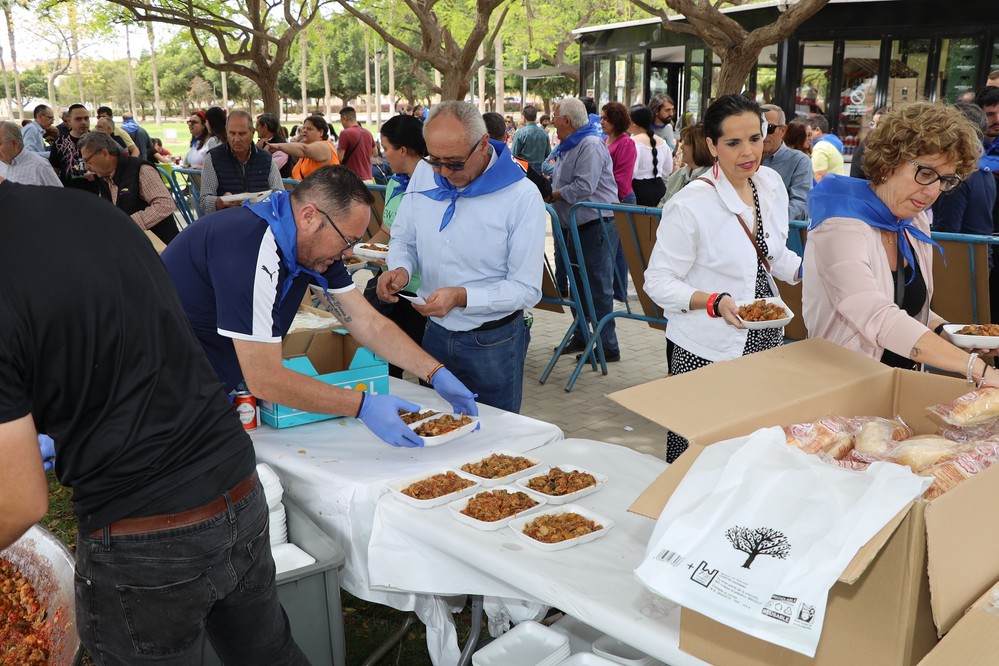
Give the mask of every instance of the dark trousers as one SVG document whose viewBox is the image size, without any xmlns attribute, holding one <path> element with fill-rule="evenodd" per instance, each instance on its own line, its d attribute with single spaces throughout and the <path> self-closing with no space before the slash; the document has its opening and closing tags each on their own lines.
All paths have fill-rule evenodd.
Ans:
<svg viewBox="0 0 999 666">
<path fill-rule="evenodd" d="M 236 504 L 227 499 L 227 509 L 221 514 L 197 524 L 176 529 L 118 537 L 79 535 L 76 554 L 76 604 L 77 626 L 81 641 L 99 666 L 154 663 L 158 665 L 184 666 L 201 664 L 203 642 L 206 632 L 223 663 L 247 665 L 297 665 L 310 663 L 293 640 L 288 619 L 276 596 L 275 567 L 270 551 L 268 509 L 260 484 Z"/>
<path fill-rule="evenodd" d="M 613 283 L 614 265 L 617 249 L 620 244 L 616 225 L 611 218 L 601 218 L 597 221 L 578 227 L 581 249 L 597 320 L 602 318 L 614 310 Z M 615 322 L 612 318 L 603 328 L 601 334 L 601 341 L 605 353 L 616 355 L 620 351 L 616 335 Z M 588 336 L 582 319 L 573 336 L 582 345 Z M 579 253 L 574 249 L 571 232 L 566 232 L 569 246 L 570 256 L 578 261 Z M 573 265 L 574 276 L 577 284 L 583 284 L 579 270 Z M 607 237 L 601 230 L 601 225 L 607 232 Z"/>
<path fill-rule="evenodd" d="M 416 311 L 410 301 L 401 298 L 395 303 L 387 303 L 380 300 L 377 295 L 377 282 L 380 272 L 376 274 L 367 284 L 364 291 L 364 296 L 373 307 L 383 315 L 392 321 L 418 345 L 422 345 L 423 338 L 428 319 Z M 390 377 L 403 378 L 403 369 L 389 363 L 389 373 Z"/>
</svg>

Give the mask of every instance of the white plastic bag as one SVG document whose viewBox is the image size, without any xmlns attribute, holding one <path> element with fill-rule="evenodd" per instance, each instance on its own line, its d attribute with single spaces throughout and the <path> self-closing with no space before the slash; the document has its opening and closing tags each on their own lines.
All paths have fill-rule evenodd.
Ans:
<svg viewBox="0 0 999 666">
<path fill-rule="evenodd" d="M 743 438 L 708 446 L 696 460 L 661 514 L 643 561 L 635 573 L 647 587 L 673 601 L 748 634 L 813 657 L 819 641 L 829 589 L 862 546 L 911 501 L 920 496 L 930 484 L 903 466 L 877 462 L 862 472 L 837 468 L 786 444 L 781 428 L 768 428 Z"/>
</svg>

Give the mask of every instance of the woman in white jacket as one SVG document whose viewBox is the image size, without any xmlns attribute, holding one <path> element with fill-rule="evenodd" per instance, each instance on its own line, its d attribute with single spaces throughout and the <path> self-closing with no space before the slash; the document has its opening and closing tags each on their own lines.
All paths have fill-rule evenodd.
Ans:
<svg viewBox="0 0 999 666">
<path fill-rule="evenodd" d="M 738 94 L 719 97 L 707 110 L 703 121 L 705 140 L 714 160 L 713 168 L 666 202 L 646 276 L 645 289 L 649 296 L 663 308 L 667 318 L 668 362 L 670 375 L 688 372 L 712 363 L 775 347 L 783 342 L 782 328 L 746 330 L 738 320 L 736 302 L 779 295 L 773 277 L 792 283 L 796 282 L 801 259 L 785 246 L 788 233 L 788 196 L 782 180 L 775 171 L 761 166 L 764 132 L 760 105 Z M 687 448 L 686 440 L 670 432 L 667 447 L 667 461 L 671 462 Z"/>
</svg>

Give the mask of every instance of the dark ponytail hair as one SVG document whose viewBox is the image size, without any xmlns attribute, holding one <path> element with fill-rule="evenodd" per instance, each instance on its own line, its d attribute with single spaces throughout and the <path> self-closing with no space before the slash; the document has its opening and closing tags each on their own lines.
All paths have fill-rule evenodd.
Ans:
<svg viewBox="0 0 999 666">
<path fill-rule="evenodd" d="M 391 145 L 397 148 L 405 147 L 420 157 L 425 157 L 427 153 L 426 143 L 423 134 L 423 123 L 417 117 L 405 115 L 396 115 L 385 122 L 380 131 L 381 136 L 389 141 Z"/>
<path fill-rule="evenodd" d="M 656 136 L 651 128 L 653 117 L 651 109 L 646 104 L 634 104 L 629 111 L 632 122 L 637 126 L 644 130 L 648 137 L 650 142 L 652 151 L 653 173 L 653 178 L 658 177 L 658 153 L 656 145 Z"/>
</svg>

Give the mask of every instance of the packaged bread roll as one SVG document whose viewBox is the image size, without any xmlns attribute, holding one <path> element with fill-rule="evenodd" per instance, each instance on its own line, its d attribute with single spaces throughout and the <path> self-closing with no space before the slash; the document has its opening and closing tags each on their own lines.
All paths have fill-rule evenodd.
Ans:
<svg viewBox="0 0 999 666">
<path fill-rule="evenodd" d="M 832 451 L 852 446 L 852 437 L 856 427 L 841 416 L 831 415 L 812 423 L 800 423 L 782 427 L 785 433 L 787 445 L 793 446 L 813 455 L 823 450 L 833 456 Z"/>
<path fill-rule="evenodd" d="M 950 460 L 930 467 L 920 472 L 921 476 L 931 477 L 935 480 L 923 496 L 927 499 L 934 499 L 984 470 L 999 460 L 999 444 L 990 442 L 975 446 L 958 454 Z"/>
<path fill-rule="evenodd" d="M 912 431 L 900 418 L 888 419 L 873 417 L 864 422 L 856 435 L 854 449 L 865 456 L 878 457 L 885 456 L 889 450 L 897 446 L 898 442 L 912 436 Z"/>
<path fill-rule="evenodd" d="M 933 465 L 952 459 L 961 451 L 966 450 L 968 446 L 949 440 L 937 435 L 921 435 L 904 440 L 889 452 L 887 458 L 894 461 L 907 466 L 916 473 Z"/>
<path fill-rule="evenodd" d="M 935 405 L 926 409 L 932 416 L 942 422 L 957 426 L 965 426 L 982 423 L 999 417 L 999 389 L 984 388 L 964 394 L 952 402 Z"/>
</svg>

